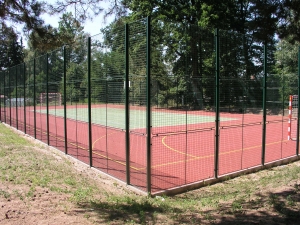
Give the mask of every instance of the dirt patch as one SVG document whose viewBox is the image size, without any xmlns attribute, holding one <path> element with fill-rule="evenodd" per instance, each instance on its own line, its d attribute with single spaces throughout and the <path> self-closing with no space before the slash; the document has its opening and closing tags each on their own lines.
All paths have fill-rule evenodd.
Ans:
<svg viewBox="0 0 300 225">
<path fill-rule="evenodd" d="M 153 198 L 148 198 L 136 189 L 129 189 L 125 184 L 121 183 L 75 159 L 24 134 L 16 131 L 22 137 L 34 143 L 29 149 L 46 159 L 44 162 L 34 163 L 36 155 L 30 158 L 22 157 L 17 164 L 7 162 L 15 155 L 27 151 L 26 147 L 1 146 L 3 150 L 1 158 L 7 157 L 0 166 L 1 172 L 8 174 L 1 175 L 0 190 L 0 225 L 17 224 L 102 224 L 245 224 L 299 224 L 300 214 L 300 161 L 286 165 L 235 178 L 227 181 L 171 197 L 161 196 Z M 17 177 L 23 178 L 24 173 L 31 173 L 38 170 L 44 178 L 55 176 L 60 176 L 52 180 L 55 184 L 39 183 L 32 179 L 21 180 Z M 56 174 L 53 170 L 61 170 L 60 165 L 67 165 L 66 170 Z M 22 173 L 17 172 L 19 168 L 13 165 L 30 168 Z M 88 192 L 79 192 L 86 187 Z M 68 169 L 70 174 L 64 179 Z M 9 175 L 9 170 L 14 175 Z M 61 178 L 61 182 L 56 181 Z"/>
</svg>

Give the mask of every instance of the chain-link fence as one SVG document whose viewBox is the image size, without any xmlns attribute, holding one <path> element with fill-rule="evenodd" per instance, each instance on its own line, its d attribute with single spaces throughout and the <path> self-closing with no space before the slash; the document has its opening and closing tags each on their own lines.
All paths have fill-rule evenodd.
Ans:
<svg viewBox="0 0 300 225">
<path fill-rule="evenodd" d="M 0 120 L 98 169 L 143 191 L 154 194 L 191 188 L 250 169 L 280 163 L 287 159 L 295 160 L 299 153 L 299 119 L 298 106 L 299 84 L 299 48 L 283 42 L 275 44 L 254 40 L 251 35 L 242 35 L 234 32 L 205 29 L 185 23 L 177 23 L 147 18 L 127 24 L 120 21 L 94 36 L 37 57 L 18 65 L 0 72 Z"/>
</svg>

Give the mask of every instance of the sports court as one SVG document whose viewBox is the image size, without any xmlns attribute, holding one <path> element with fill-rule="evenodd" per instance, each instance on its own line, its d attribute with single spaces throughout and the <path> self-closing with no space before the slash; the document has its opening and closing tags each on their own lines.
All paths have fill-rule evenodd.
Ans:
<svg viewBox="0 0 300 225">
<path fill-rule="evenodd" d="M 214 177 L 215 141 L 215 113 L 202 111 L 185 111 L 158 109 L 153 108 L 152 112 L 151 157 L 152 190 L 156 192 L 182 185 Z M 63 151 L 67 145 L 69 154 L 89 164 L 88 108 L 84 105 L 67 106 L 67 118 L 64 117 L 64 106 L 49 107 L 48 116 L 45 107 L 30 108 L 26 109 L 26 132 L 35 134 L 37 138 L 47 143 L 49 138 L 49 144 L 55 146 Z M 234 113 L 220 113 L 219 168 L 218 174 L 222 175 L 260 165 L 262 157 L 262 115 Z M 126 138 L 124 105 L 103 104 L 94 106 L 91 111 L 92 119 L 92 165 L 122 180 L 126 179 Z M 132 106 L 130 110 L 130 140 L 130 167 L 131 183 L 146 190 L 145 182 L 147 174 L 146 133 L 146 126 L 145 122 L 146 112 L 145 107 Z M 269 162 L 294 155 L 297 141 L 287 139 L 288 120 L 288 116 L 268 116 L 266 128 L 266 162 Z M 18 114 L 18 129 L 24 129 L 24 107 L 19 107 L 17 112 L 14 107 L 9 109 L 2 116 L 6 116 L 7 123 L 11 123 L 16 127 L 16 118 Z M 67 143 L 64 143 L 64 123 L 65 118 L 68 131 L 67 138 Z M 49 137 L 47 131 L 47 116 L 49 121 Z M 34 117 L 36 122 L 36 127 L 34 130 Z"/>
<path fill-rule="evenodd" d="M 255 43 L 255 54 L 250 54 L 243 41 L 251 38 L 229 31 L 203 29 L 198 26 L 187 27 L 191 33 L 179 31 L 184 27 L 170 21 L 158 21 L 145 18 L 111 30 L 112 39 L 104 33 L 87 38 L 86 45 L 80 46 L 80 58 L 77 49 L 66 46 L 36 57 L 32 60 L 0 72 L 0 121 L 9 125 L 125 183 L 146 193 L 161 194 L 178 190 L 185 191 L 211 181 L 216 181 L 233 175 L 295 160 L 299 155 L 299 114 L 298 109 L 300 58 L 290 73 L 278 72 L 273 66 L 281 63 L 266 43 Z M 182 36 L 179 43 L 167 42 L 174 37 L 174 32 Z M 159 26 L 167 26 L 166 34 L 161 38 L 162 33 L 155 29 Z M 293 55 L 300 57 L 300 50 Z"/>
</svg>

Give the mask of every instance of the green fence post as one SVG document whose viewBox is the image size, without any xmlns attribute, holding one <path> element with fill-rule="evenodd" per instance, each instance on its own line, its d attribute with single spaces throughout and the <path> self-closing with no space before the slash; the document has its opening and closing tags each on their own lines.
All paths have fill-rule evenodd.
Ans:
<svg viewBox="0 0 300 225">
<path fill-rule="evenodd" d="M 264 71 L 263 88 L 263 112 L 262 133 L 262 159 L 261 164 L 264 165 L 265 163 L 265 155 L 266 137 L 266 105 L 267 87 L 267 43 L 265 43 L 264 46 Z"/>
<path fill-rule="evenodd" d="M 27 129 L 26 124 L 26 65 L 27 64 L 23 63 L 23 88 L 24 104 L 24 132 L 26 135 L 26 127 Z"/>
<path fill-rule="evenodd" d="M 215 48 L 216 72 L 216 76 L 215 83 L 216 81 L 215 94 L 215 147 L 214 166 L 214 177 L 218 179 L 219 163 L 219 122 L 220 118 L 219 103 L 219 89 L 220 81 L 219 83 L 220 75 L 220 63 L 219 59 L 220 55 L 219 50 L 220 46 L 219 39 L 219 28 L 215 29 Z"/>
<path fill-rule="evenodd" d="M 11 123 L 12 117 L 11 113 L 12 109 L 11 105 L 12 101 L 11 103 L 11 96 L 12 98 L 11 93 L 12 86 L 11 82 L 12 68 L 13 67 L 9 68 L 9 94 L 8 92 L 9 96 L 9 103 L 10 111 L 9 109 L 10 113 L 9 115 L 10 117 L 10 126 L 12 125 Z"/>
<path fill-rule="evenodd" d="M 3 96 L 3 104 L 2 101 L 0 98 L 0 121 L 3 122 L 4 113 L 2 117 L 2 112 L 4 112 L 5 108 L 5 91 L 4 86 L 5 88 L 4 81 L 4 76 L 5 72 L 3 70 L 1 73 L 1 80 L 2 80 L 0 89 L 3 91 L 0 93 L 0 95 L 2 94 Z M 2 107 L 2 103 L 3 105 Z"/>
<path fill-rule="evenodd" d="M 125 131 L 126 157 L 126 181 L 129 186 L 130 182 L 130 135 L 129 118 L 130 120 L 129 113 L 129 48 L 128 50 L 129 44 L 129 33 L 128 24 L 125 24 L 125 125 L 126 133 Z"/>
<path fill-rule="evenodd" d="M 9 83 L 9 67 L 6 73 L 6 94 L 7 98 L 8 98 L 9 98 L 9 86 L 10 88 Z M 9 121 L 8 121 L 9 119 L 9 115 L 8 111 L 7 111 L 9 107 L 10 107 L 7 103 L 9 103 L 9 99 L 8 99 L 7 99 L 6 103 L 6 111 L 5 115 L 6 115 L 5 121 L 8 125 Z"/>
<path fill-rule="evenodd" d="M 9 97 L 9 77 L 8 79 L 9 73 L 9 67 L 6 73 L 5 72 L 6 76 L 6 93 L 7 99 Z M 9 106 L 7 106 L 7 103 L 9 102 L 9 99 L 6 100 L 8 100 L 8 101 L 4 102 L 6 103 L 5 114 L 5 123 L 9 124 L 8 123 L 8 117 L 9 115 L 7 111 Z"/>
<path fill-rule="evenodd" d="M 68 150 L 67 133 L 67 109 L 66 86 L 66 70 L 67 66 L 66 53 L 66 46 L 64 46 L 63 49 L 63 58 L 64 62 L 63 67 L 63 90 L 64 112 L 64 132 L 65 150 L 65 154 L 68 154 Z"/>
<path fill-rule="evenodd" d="M 8 90 L 9 106 L 9 124 L 11 127 L 11 78 L 10 80 L 11 72 L 11 68 L 9 68 L 8 71 Z"/>
<path fill-rule="evenodd" d="M 24 132 L 26 135 L 26 65 L 27 64 L 23 63 L 23 89 L 24 103 L 24 107 L 23 111 L 24 115 Z"/>
<path fill-rule="evenodd" d="M 89 151 L 90 167 L 92 167 L 93 166 L 92 161 L 92 133 L 91 108 L 91 37 L 89 37 L 88 40 L 88 113 L 89 133 Z"/>
<path fill-rule="evenodd" d="M 299 122 L 300 118 L 299 120 L 300 115 L 299 106 L 298 107 L 297 123 L 297 134 L 296 149 L 296 155 L 299 156 L 299 134 L 300 136 L 299 127 Z M 297 92 L 298 96 L 298 100 L 299 102 L 300 90 L 300 45 L 298 48 L 298 94 Z"/>
<path fill-rule="evenodd" d="M 49 73 L 48 58 L 49 56 L 47 52 L 46 57 L 46 105 L 47 117 L 46 121 L 47 125 L 47 144 L 50 145 L 50 141 L 49 128 Z"/>
<path fill-rule="evenodd" d="M 147 16 L 147 39 L 146 46 L 147 44 L 146 50 L 147 48 L 146 57 L 147 57 L 146 64 L 147 86 L 147 105 L 146 114 L 147 122 L 146 120 L 147 138 L 147 193 L 151 193 L 151 142 L 151 48 L 151 22 L 151 18 Z"/>
<path fill-rule="evenodd" d="M 36 140 L 36 60 L 34 57 L 34 61 L 33 76 L 33 93 L 34 91 L 33 96 L 34 112 L 34 137 Z"/>
<path fill-rule="evenodd" d="M 0 92 L 0 95 L 4 95 L 3 96 L 3 102 L 5 98 L 4 97 L 5 96 L 4 93 L 4 74 L 3 70 L 0 74 L 1 74 L 0 90 L 2 90 L 2 92 Z M 2 110 L 3 112 L 2 105 L 2 100 L 0 96 L 0 122 L 2 122 Z"/>
<path fill-rule="evenodd" d="M 4 98 L 4 89 L 2 92 L 0 91 L 0 122 L 2 122 L 2 100 L 1 95 L 3 95 L 3 100 Z M 3 72 L 0 72 L 0 83 L 1 87 L 0 85 L 0 89 L 1 91 L 2 89 L 2 82 Z"/>
<path fill-rule="evenodd" d="M 3 76 L 1 76 L 3 80 L 2 88 L 4 89 L 2 89 L 3 91 L 2 90 L 3 96 L 3 106 L 1 107 L 1 111 L 2 110 L 0 114 L 1 114 L 1 122 L 5 121 L 4 120 L 5 110 L 5 78 L 4 80 L 5 76 L 5 72 L 3 70 L 1 74 Z M 2 113 L 3 111 L 3 115 L 2 117 Z"/>
<path fill-rule="evenodd" d="M 16 110 L 16 128 L 18 131 L 18 86 L 17 82 L 18 84 L 17 80 L 18 76 L 17 75 L 18 69 L 17 71 L 18 67 L 19 66 L 15 66 L 15 91 L 16 89 L 15 93 L 16 97 L 15 96 L 16 104 L 15 108 Z"/>
<path fill-rule="evenodd" d="M 3 122 L 3 120 L 5 109 L 5 78 L 4 80 L 5 76 L 5 72 L 3 70 L 1 73 L 1 81 L 2 79 L 1 85 L 2 93 L 0 93 L 1 94 L 3 95 L 3 100 L 0 99 L 1 100 L 0 105 L 0 121 Z M 2 114 L 3 111 L 3 116 Z"/>
<path fill-rule="evenodd" d="M 4 92 L 3 90 L 4 96 L 4 101 L 3 99 L 4 103 L 4 116 L 3 114 L 4 118 L 4 122 L 6 123 L 6 115 L 7 117 L 6 112 L 7 108 L 6 101 L 5 96 L 6 98 L 6 71 L 4 71 L 3 74 L 3 86 Z"/>
</svg>

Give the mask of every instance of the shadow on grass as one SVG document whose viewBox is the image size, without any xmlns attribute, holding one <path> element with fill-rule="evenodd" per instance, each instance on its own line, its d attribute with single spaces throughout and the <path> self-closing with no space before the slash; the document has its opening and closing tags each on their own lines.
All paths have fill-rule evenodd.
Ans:
<svg viewBox="0 0 300 225">
<path fill-rule="evenodd" d="M 275 224 L 281 224 L 296 225 L 300 224 L 300 188 L 299 184 L 295 184 L 294 187 L 284 191 L 274 193 L 270 193 L 270 192 L 266 195 L 256 194 L 255 200 L 240 203 L 239 208 L 233 203 L 229 206 L 223 206 L 223 210 L 228 213 L 225 214 L 216 221 L 215 224 Z"/>
<path fill-rule="evenodd" d="M 79 204 L 80 207 L 85 209 L 92 208 L 94 213 L 98 214 L 97 216 L 99 220 L 98 222 L 102 222 L 106 224 L 112 223 L 113 224 L 122 224 L 127 223 L 142 224 L 146 224 L 151 221 L 152 224 L 155 223 L 157 214 L 162 214 L 166 213 L 170 210 L 168 205 L 163 205 L 165 204 L 159 205 L 155 204 L 155 202 L 150 199 L 143 199 L 143 201 L 139 202 L 135 199 L 131 199 L 128 197 L 120 199 L 116 198 L 112 201 L 92 201 L 86 204 Z M 177 214 L 182 212 L 174 208 Z"/>
<path fill-rule="evenodd" d="M 293 225 L 300 224 L 300 186 L 296 185 L 288 190 L 274 193 L 270 193 L 263 195 L 257 194 L 250 199 L 236 199 L 232 202 L 219 203 L 217 209 L 202 209 L 199 205 L 200 210 L 193 209 L 188 207 L 182 207 L 177 197 L 166 199 L 166 202 L 159 199 L 150 199 L 146 198 L 134 199 L 127 197 L 116 197 L 112 200 L 99 201 L 99 202 L 94 201 L 87 204 L 78 205 L 87 212 L 90 207 L 96 215 L 98 221 L 107 224 L 197 224 L 265 224 L 289 224 Z M 188 200 L 180 198 L 181 201 Z"/>
</svg>

